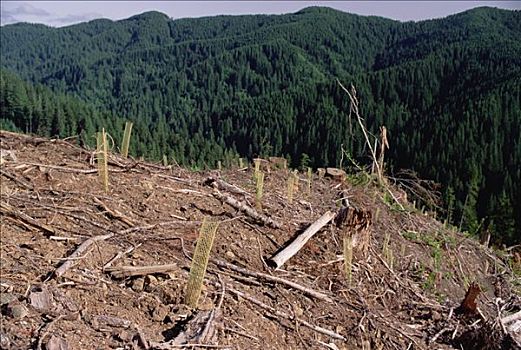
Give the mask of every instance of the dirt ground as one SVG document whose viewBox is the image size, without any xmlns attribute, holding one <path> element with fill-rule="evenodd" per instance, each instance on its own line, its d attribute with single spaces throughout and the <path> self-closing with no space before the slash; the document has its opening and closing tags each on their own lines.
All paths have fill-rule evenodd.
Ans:
<svg viewBox="0 0 521 350">
<path fill-rule="evenodd" d="M 305 172 L 299 174 L 298 189 L 291 204 L 287 197 L 289 170 L 266 168 L 261 213 L 282 225 L 278 228 L 269 227 L 214 196 L 218 192 L 255 208 L 255 187 L 252 168 L 197 172 L 111 156 L 109 164 L 109 192 L 105 192 L 98 175 L 93 152 L 67 142 L 0 132 L 2 154 L 1 177 L 1 272 L 0 276 L 1 306 L 0 349 L 146 349 L 207 348 L 250 349 L 477 349 L 494 344 L 497 349 L 515 346 L 515 342 L 495 333 L 498 318 L 519 311 L 521 303 L 507 253 L 498 253 L 459 233 L 418 210 L 402 199 L 402 207 L 388 200 L 384 190 L 371 183 L 356 186 L 349 180 L 341 182 L 314 173 L 309 191 Z M 355 253 L 350 284 L 345 274 L 342 244 L 346 229 L 328 223 L 298 253 L 277 270 L 269 266 L 270 257 L 327 211 L 337 212 L 347 201 L 351 207 L 371 214 L 367 249 Z M 192 256 L 203 221 L 220 221 L 197 310 L 183 304 Z M 478 314 L 457 313 L 470 283 L 476 282 L 482 290 L 477 300 Z M 167 271 L 131 276 L 120 268 L 168 265 Z M 209 176 L 237 187 L 237 191 L 209 186 Z M 82 243 L 93 237 L 102 237 L 78 255 L 72 255 Z M 72 265 L 62 274 L 57 272 L 64 263 Z M 480 337 L 484 331 L 491 339 Z M 306 289 L 325 297 L 314 296 Z"/>
</svg>

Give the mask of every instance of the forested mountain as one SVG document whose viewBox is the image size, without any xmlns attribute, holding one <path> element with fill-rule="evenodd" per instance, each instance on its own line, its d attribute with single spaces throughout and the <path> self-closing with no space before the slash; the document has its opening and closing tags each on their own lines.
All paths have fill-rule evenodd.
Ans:
<svg viewBox="0 0 521 350">
<path fill-rule="evenodd" d="M 337 166 L 341 157 L 341 144 L 359 162 L 368 161 L 363 138 L 355 124 L 350 132 L 348 116 L 350 102 L 335 80 L 356 86 L 359 95 L 361 112 L 372 132 L 377 135 L 379 126 L 385 125 L 389 132 L 388 172 L 392 173 L 402 168 L 416 170 L 421 177 L 441 182 L 453 222 L 474 233 L 489 229 L 499 241 L 510 244 L 521 239 L 521 12 L 486 8 L 478 8 L 442 19 L 403 23 L 382 18 L 357 16 L 326 8 L 313 7 L 288 15 L 227 16 L 173 20 L 158 12 L 149 12 L 120 21 L 98 20 L 62 28 L 23 23 L 1 27 L 2 105 L 2 125 L 27 132 L 65 136 L 81 133 L 84 142 L 92 142 L 95 130 L 104 125 L 117 141 L 128 118 L 136 123 L 131 154 L 159 159 L 164 153 L 184 164 L 215 166 L 216 162 L 237 156 L 280 155 L 290 158 L 295 167 L 308 158 L 312 166 Z"/>
</svg>

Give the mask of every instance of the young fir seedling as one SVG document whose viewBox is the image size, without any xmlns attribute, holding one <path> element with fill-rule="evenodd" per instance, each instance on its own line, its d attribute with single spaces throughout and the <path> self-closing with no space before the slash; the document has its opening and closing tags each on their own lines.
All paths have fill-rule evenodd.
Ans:
<svg viewBox="0 0 521 350">
<path fill-rule="evenodd" d="M 121 149 L 121 153 L 122 157 L 127 158 L 128 156 L 129 147 L 130 139 L 133 123 L 131 122 L 126 122 L 125 127 L 122 143 Z"/>
<path fill-rule="evenodd" d="M 202 224 L 193 257 L 185 297 L 185 304 L 186 304 L 193 308 L 197 308 L 198 302 L 200 295 L 212 247 L 219 223 L 220 222 L 210 222 L 205 218 Z"/>
</svg>

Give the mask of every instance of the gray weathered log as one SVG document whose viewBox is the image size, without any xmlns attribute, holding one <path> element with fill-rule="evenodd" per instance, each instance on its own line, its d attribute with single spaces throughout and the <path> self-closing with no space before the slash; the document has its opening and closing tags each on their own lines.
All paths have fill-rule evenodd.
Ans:
<svg viewBox="0 0 521 350">
<path fill-rule="evenodd" d="M 273 228 L 281 228 L 282 226 L 281 224 L 268 217 L 267 216 L 256 211 L 256 210 L 245 203 L 239 201 L 231 196 L 224 195 L 217 191 L 213 193 L 213 196 L 222 201 L 228 204 L 234 208 L 243 212 L 250 217 L 256 221 L 260 223 L 264 224 Z"/>
<path fill-rule="evenodd" d="M 332 220 L 335 216 L 337 215 L 329 210 L 318 219 L 307 229 L 301 234 L 291 243 L 285 248 L 275 255 L 270 260 L 278 269 L 283 265 L 292 257 L 305 245 L 307 241 L 315 235 L 318 231 Z"/>
<path fill-rule="evenodd" d="M 205 185 L 210 186 L 216 188 L 220 190 L 225 190 L 229 192 L 239 194 L 245 196 L 251 196 L 251 194 L 235 185 L 231 184 L 228 183 L 221 179 L 210 177 L 208 177 L 204 182 Z"/>
</svg>

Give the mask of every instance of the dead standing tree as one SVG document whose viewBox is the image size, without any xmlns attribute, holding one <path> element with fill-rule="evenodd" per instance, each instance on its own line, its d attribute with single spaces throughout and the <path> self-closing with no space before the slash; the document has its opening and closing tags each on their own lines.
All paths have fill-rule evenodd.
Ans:
<svg viewBox="0 0 521 350">
<path fill-rule="evenodd" d="M 380 129 L 381 134 L 380 145 L 380 152 L 378 161 L 380 170 L 383 172 L 384 166 L 384 161 L 385 149 L 389 149 L 389 144 L 387 138 L 387 130 L 385 126 L 381 126 Z"/>
<path fill-rule="evenodd" d="M 389 147 L 385 127 L 382 130 L 382 146 L 380 154 L 380 159 L 382 164 L 380 164 L 377 154 L 377 139 L 375 139 L 375 144 L 372 146 L 367 129 L 364 124 L 364 120 L 360 115 L 358 106 L 359 102 L 356 93 L 355 87 L 351 84 L 351 91 L 344 87 L 342 83 L 337 78 L 337 82 L 342 89 L 346 92 L 350 99 L 350 113 L 352 112 L 356 115 L 358 123 L 363 133 L 367 145 L 370 150 L 373 161 L 373 169 L 376 169 L 378 183 L 383 186 L 402 210 L 405 210 L 403 206 L 389 188 L 386 182 L 383 171 L 383 155 L 385 150 L 385 146 Z"/>
<path fill-rule="evenodd" d="M 351 92 L 347 89 L 337 80 L 337 81 L 340 86 L 348 95 L 350 99 L 350 112 L 353 112 L 357 118 L 357 120 L 363 133 L 366 143 L 370 150 L 373 161 L 373 166 L 376 170 L 379 182 L 381 182 L 383 178 L 383 172 L 378 161 L 376 153 L 376 145 L 372 145 L 366 128 L 364 124 L 364 120 L 360 115 L 358 107 L 359 103 L 356 94 L 356 90 L 352 84 L 351 87 Z"/>
</svg>

